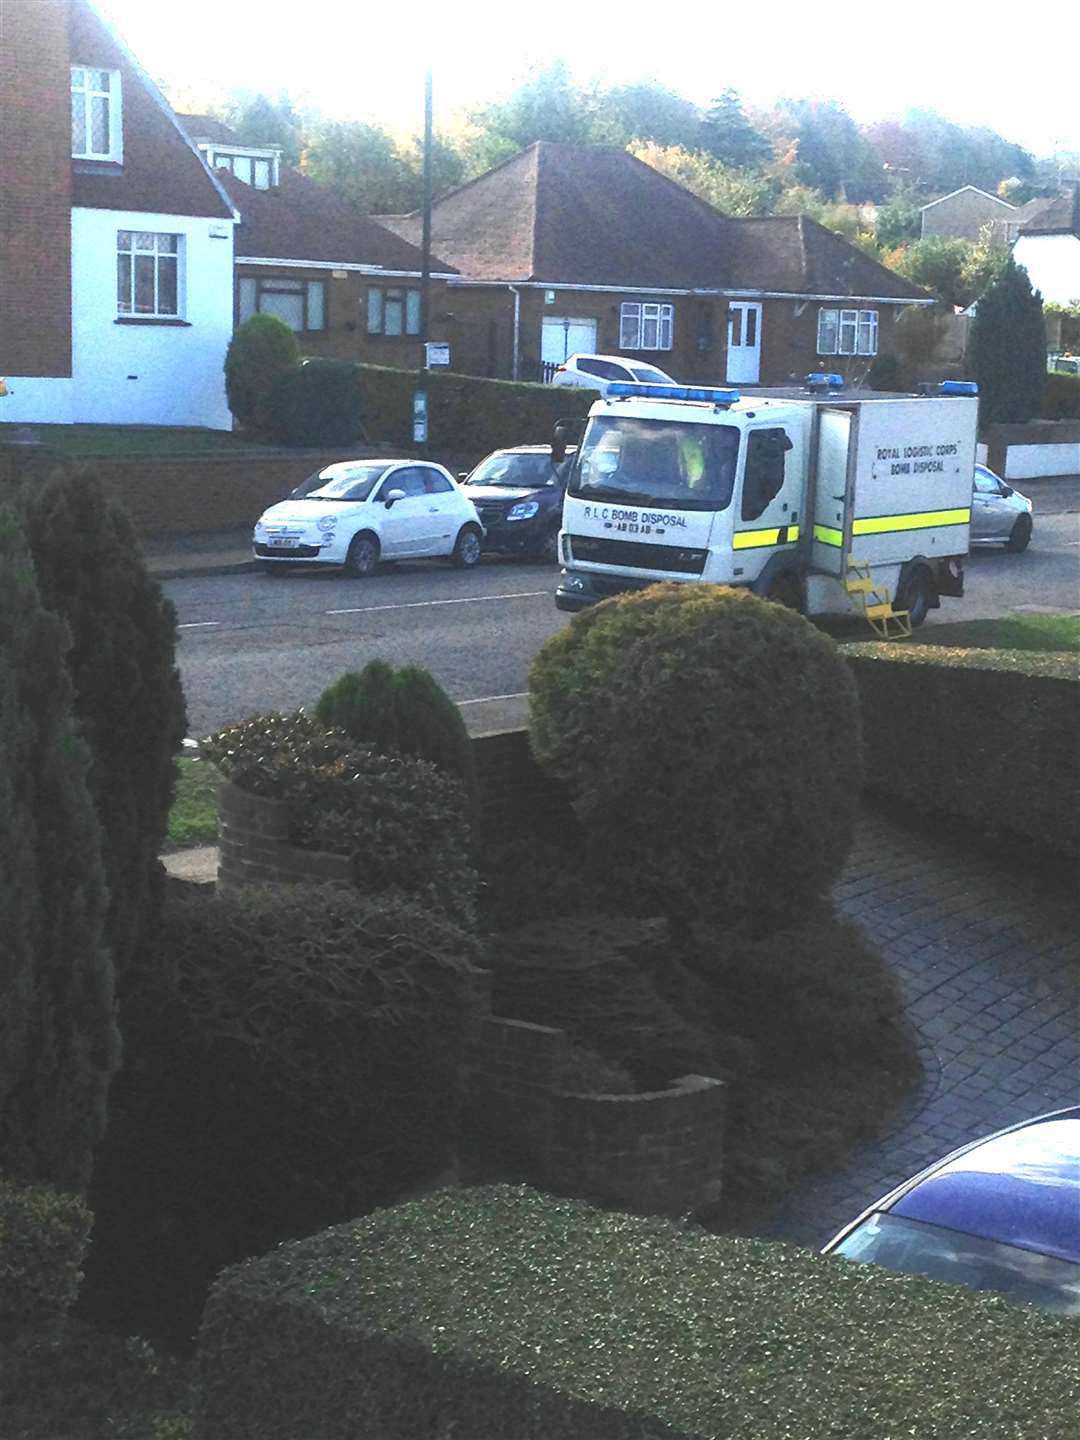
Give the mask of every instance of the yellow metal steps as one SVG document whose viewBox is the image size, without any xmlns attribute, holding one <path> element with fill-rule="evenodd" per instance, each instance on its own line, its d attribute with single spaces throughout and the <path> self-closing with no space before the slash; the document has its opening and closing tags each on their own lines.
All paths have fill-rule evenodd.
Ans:
<svg viewBox="0 0 1080 1440">
<path fill-rule="evenodd" d="M 912 631 L 909 613 L 905 610 L 894 609 L 887 588 L 878 585 L 871 576 L 869 562 L 858 560 L 848 555 L 846 576 L 843 583 L 848 594 L 859 599 L 865 617 L 872 630 L 879 638 L 887 640 L 911 637 Z"/>
</svg>

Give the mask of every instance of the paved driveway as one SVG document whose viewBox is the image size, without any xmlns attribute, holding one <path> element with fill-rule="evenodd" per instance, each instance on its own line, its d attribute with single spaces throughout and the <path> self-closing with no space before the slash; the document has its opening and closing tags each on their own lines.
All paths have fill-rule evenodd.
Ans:
<svg viewBox="0 0 1080 1440">
<path fill-rule="evenodd" d="M 835 891 L 840 910 L 863 924 L 902 980 L 911 1017 L 920 1035 L 926 1068 L 924 1085 L 886 1138 L 857 1151 L 842 1171 L 799 1185 L 760 1233 L 817 1247 L 880 1195 L 950 1149 L 1006 1125 L 1080 1100 L 1080 908 L 1062 888 L 1038 880 L 1031 872 L 958 849 L 955 838 L 931 839 L 869 812 L 862 819 L 854 852 Z"/>
</svg>

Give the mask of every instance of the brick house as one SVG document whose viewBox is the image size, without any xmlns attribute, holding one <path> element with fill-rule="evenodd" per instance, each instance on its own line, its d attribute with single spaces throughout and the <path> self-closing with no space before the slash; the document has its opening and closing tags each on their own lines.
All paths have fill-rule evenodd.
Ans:
<svg viewBox="0 0 1080 1440">
<path fill-rule="evenodd" d="M 1002 235 L 1002 228 L 1017 214 L 1017 207 L 1008 202 L 973 185 L 967 185 L 920 206 L 921 216 L 921 238 L 939 237 L 964 239 L 970 242 L 978 241 L 987 225 L 993 227 L 992 234 Z"/>
<path fill-rule="evenodd" d="M 416 369 L 421 364 L 420 325 L 421 252 L 401 236 L 355 211 L 331 192 L 284 163 L 278 146 L 243 146 L 225 124 L 208 116 L 180 115 L 180 120 L 231 198 L 240 219 L 235 242 L 236 289 L 235 320 L 238 325 L 254 313 L 274 313 L 296 332 L 303 353 Z M 433 255 L 431 265 L 429 339 L 445 339 L 445 282 L 457 272 Z"/>
<path fill-rule="evenodd" d="M 927 294 L 807 217 L 729 218 L 621 149 L 540 142 L 442 198 L 433 207 L 432 246 L 461 273 L 447 282 L 445 327 L 455 369 L 505 378 L 541 379 L 575 350 L 614 353 L 654 363 L 686 383 L 776 383 L 821 367 L 864 376 L 876 354 L 892 350 L 896 317 L 905 306 L 932 304 Z M 378 218 L 414 244 L 419 238 L 421 218 L 415 215 Z"/>
<path fill-rule="evenodd" d="M 227 194 L 179 126 L 169 106 L 128 49 L 87 0 L 16 0 L 4 4 L 0 38 L 0 290 L 0 365 L 10 393 L 0 401 L 0 421 L 190 424 L 226 428 L 232 423 L 225 401 L 222 363 L 232 328 L 233 208 Z"/>
</svg>

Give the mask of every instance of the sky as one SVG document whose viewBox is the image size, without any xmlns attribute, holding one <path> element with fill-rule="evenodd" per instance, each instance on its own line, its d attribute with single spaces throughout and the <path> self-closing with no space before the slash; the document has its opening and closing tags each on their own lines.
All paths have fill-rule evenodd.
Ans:
<svg viewBox="0 0 1080 1440">
<path fill-rule="evenodd" d="M 928 107 L 959 124 L 988 126 L 1039 155 L 1080 150 L 1080 109 L 1071 80 L 1080 43 L 1079 0 L 1033 0 L 1008 8 L 999 0 L 906 0 L 902 3 L 772 0 L 766 4 L 588 0 L 573 6 L 522 5 L 511 0 L 411 0 L 408 6 L 377 0 L 187 0 L 179 7 L 152 0 L 95 0 L 178 109 L 196 106 L 235 87 L 289 95 L 335 119 L 363 119 L 394 129 L 421 129 L 424 66 L 432 65 L 436 117 L 502 97 L 534 69 L 561 58 L 576 80 L 609 86 L 649 78 L 704 105 L 729 85 L 753 105 L 768 105 L 782 95 L 836 98 L 862 123 Z"/>
</svg>

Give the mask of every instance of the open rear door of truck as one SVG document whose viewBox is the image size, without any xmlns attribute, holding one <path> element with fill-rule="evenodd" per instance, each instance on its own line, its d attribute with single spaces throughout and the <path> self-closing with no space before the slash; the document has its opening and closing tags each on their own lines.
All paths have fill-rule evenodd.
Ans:
<svg viewBox="0 0 1080 1440">
<path fill-rule="evenodd" d="M 853 491 L 851 468 L 855 451 L 852 441 L 856 417 L 851 411 L 822 407 L 818 415 L 814 476 L 815 481 L 811 564 L 815 571 L 840 577 L 845 573 L 851 538 L 850 502 Z"/>
</svg>

